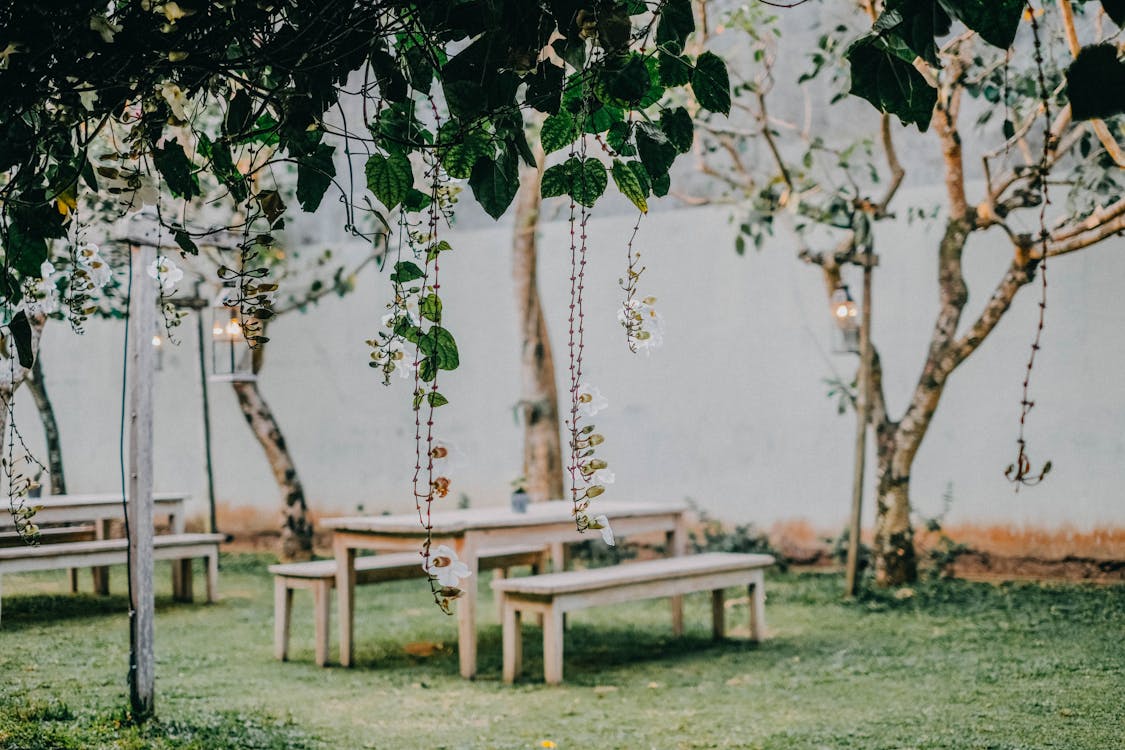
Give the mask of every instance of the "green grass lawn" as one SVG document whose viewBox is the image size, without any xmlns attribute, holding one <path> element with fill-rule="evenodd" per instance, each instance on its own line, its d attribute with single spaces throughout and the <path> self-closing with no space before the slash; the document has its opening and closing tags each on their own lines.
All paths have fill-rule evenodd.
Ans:
<svg viewBox="0 0 1125 750">
<path fill-rule="evenodd" d="M 671 638 L 667 603 L 660 600 L 572 614 L 566 647 L 566 685 L 542 685 L 539 631 L 525 625 L 525 681 L 513 687 L 500 682 L 500 631 L 487 586 L 483 586 L 480 675 L 472 683 L 458 678 L 454 620 L 437 612 L 421 580 L 358 589 L 357 667 L 320 669 L 312 664 L 311 602 L 304 591 L 296 594 L 292 662 L 280 664 L 272 659 L 272 583 L 261 557 L 224 557 L 219 604 L 172 604 L 166 565 L 158 565 L 157 722 L 139 730 L 124 722 L 128 637 L 124 597 L 69 596 L 63 573 L 5 576 L 0 643 L 0 748 L 535 748 L 545 741 L 567 748 L 958 749 L 1118 750 L 1125 747 L 1125 587 L 1005 585 L 935 582 L 919 585 L 911 597 L 871 596 L 850 604 L 839 601 L 840 577 L 822 574 L 773 574 L 767 579 L 770 640 L 757 646 L 737 639 L 717 644 L 709 639 L 709 597 L 687 597 L 685 638 Z M 737 602 L 727 621 L 745 630 L 745 607 Z M 443 644 L 431 653 L 405 645 L 420 642 Z M 115 591 L 124 591 L 123 570 L 114 569 Z"/>
</svg>

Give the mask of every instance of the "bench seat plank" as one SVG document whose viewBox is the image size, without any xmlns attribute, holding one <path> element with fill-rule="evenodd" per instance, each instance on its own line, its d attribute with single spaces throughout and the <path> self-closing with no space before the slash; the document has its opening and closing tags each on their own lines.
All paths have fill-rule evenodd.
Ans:
<svg viewBox="0 0 1125 750">
<path fill-rule="evenodd" d="M 724 636 L 723 590 L 735 586 L 748 586 L 750 597 L 751 638 L 758 641 L 764 636 L 764 570 L 776 562 L 771 555 L 731 553 L 706 553 L 598 568 L 495 581 L 491 587 L 500 594 L 502 609 L 503 680 L 511 684 L 520 671 L 522 659 L 521 613 L 531 612 L 543 615 L 544 675 L 548 685 L 562 682 L 563 664 L 564 616 L 566 612 L 593 606 L 616 604 L 636 600 L 678 596 L 689 593 L 712 591 L 713 634 L 717 639 Z"/>
<path fill-rule="evenodd" d="M 316 663 L 321 666 L 327 665 L 329 645 L 329 598 L 331 590 L 335 588 L 337 567 L 335 559 L 270 565 L 268 570 L 275 575 L 275 624 L 274 641 L 276 659 L 288 660 L 293 591 L 298 588 L 312 589 L 314 601 L 315 645 Z M 421 578 L 425 577 L 421 557 L 416 551 L 359 556 L 355 558 L 356 585 Z M 546 549 L 540 546 L 510 545 L 482 549 L 478 558 L 480 570 L 496 570 L 499 577 L 508 567 L 531 564 L 535 570 L 545 561 Z"/>
<path fill-rule="evenodd" d="M 126 563 L 129 539 L 123 538 L 55 543 L 42 545 L 0 548 L 0 574 L 15 573 L 82 567 L 98 567 Z M 207 566 L 207 602 L 215 601 L 217 593 L 218 559 L 219 545 L 226 537 L 221 534 L 182 533 L 155 536 L 153 554 L 154 560 L 172 560 L 174 565 L 173 597 L 182 601 L 191 601 L 191 561 L 195 558 L 205 558 Z"/>
<path fill-rule="evenodd" d="M 530 577 L 506 579 L 492 583 L 492 589 L 514 594 L 549 597 L 578 592 L 583 593 L 644 583 L 758 568 L 768 568 L 776 562 L 773 556 L 762 554 L 724 553 L 704 553 L 702 554 L 629 563 L 608 567 L 559 572 Z"/>
</svg>

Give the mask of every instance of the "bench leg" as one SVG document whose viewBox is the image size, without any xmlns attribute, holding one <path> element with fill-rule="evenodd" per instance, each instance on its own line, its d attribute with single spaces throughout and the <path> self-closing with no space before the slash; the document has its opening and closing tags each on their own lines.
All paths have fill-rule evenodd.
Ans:
<svg viewBox="0 0 1125 750">
<path fill-rule="evenodd" d="M 321 580 L 315 586 L 313 592 L 314 596 L 315 640 L 315 657 L 317 665 L 323 667 L 327 665 L 330 645 L 330 622 L 331 586 L 329 581 Z"/>
<path fill-rule="evenodd" d="M 173 600 L 182 602 L 185 601 L 190 601 L 190 597 L 185 598 L 184 574 L 184 560 L 172 560 L 171 583 L 172 581 Z M 187 575 L 190 576 L 190 558 L 188 561 L 188 571 Z"/>
<path fill-rule="evenodd" d="M 288 582 L 281 576 L 276 576 L 275 581 L 275 606 L 274 650 L 275 658 L 285 662 L 288 658 L 290 626 L 292 608 L 293 590 L 288 586 Z"/>
<path fill-rule="evenodd" d="M 95 593 L 101 595 L 108 596 L 110 592 L 109 571 L 108 567 L 103 566 L 90 569 Z M 102 519 L 95 522 L 95 539 L 101 540 L 109 537 L 109 519 Z"/>
<path fill-rule="evenodd" d="M 669 556 L 678 557 L 686 554 L 687 544 L 687 531 L 685 518 L 681 515 L 677 521 L 674 529 L 666 534 L 666 544 Z M 683 595 L 674 595 L 670 599 L 673 635 L 677 637 L 682 636 L 684 631 L 683 608 Z"/>
<path fill-rule="evenodd" d="M 545 683 L 550 684 L 561 684 L 563 677 L 564 614 L 552 604 L 545 613 L 543 631 L 544 646 L 543 651 L 544 671 Z"/>
<path fill-rule="evenodd" d="M 725 610 L 724 591 L 721 589 L 712 590 L 712 615 L 713 637 L 716 640 L 722 640 L 725 636 Z"/>
<path fill-rule="evenodd" d="M 193 602 L 193 583 L 192 558 L 172 560 L 172 583 L 174 600 L 181 602 Z"/>
<path fill-rule="evenodd" d="M 78 593 L 79 589 L 78 574 L 78 569 L 74 568 L 69 568 L 68 571 L 69 584 L 71 593 L 74 594 Z"/>
<path fill-rule="evenodd" d="M 765 599 L 764 574 L 760 571 L 755 571 L 753 582 L 749 585 L 750 605 L 750 622 L 751 640 L 760 641 L 764 639 L 766 630 L 765 613 Z"/>
<path fill-rule="evenodd" d="M 336 582 L 339 629 L 338 645 L 340 666 L 351 667 L 354 655 L 353 635 L 354 623 L 355 565 L 356 549 L 333 545 L 337 564 Z"/>
<path fill-rule="evenodd" d="M 214 552 L 207 557 L 206 596 L 207 603 L 212 603 L 216 601 L 218 597 L 217 591 L 219 570 L 218 565 L 219 560 L 217 548 Z"/>
<path fill-rule="evenodd" d="M 522 650 L 521 613 L 512 603 L 507 601 L 501 595 L 502 617 L 502 636 L 503 678 L 504 682 L 509 684 L 513 683 L 522 670 Z"/>
</svg>

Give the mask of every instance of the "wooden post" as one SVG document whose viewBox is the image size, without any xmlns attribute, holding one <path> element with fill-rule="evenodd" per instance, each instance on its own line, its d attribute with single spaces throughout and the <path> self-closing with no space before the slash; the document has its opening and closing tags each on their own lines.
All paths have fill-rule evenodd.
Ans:
<svg viewBox="0 0 1125 750">
<path fill-rule="evenodd" d="M 154 710 L 154 640 L 153 533 L 153 400 L 155 359 L 152 338 L 156 331 L 156 282 L 148 276 L 148 269 L 156 259 L 156 248 L 148 243 L 131 245 L 132 278 L 129 329 L 128 373 L 130 438 L 129 445 L 128 509 L 131 602 L 130 606 L 131 644 L 129 679 L 131 708 L 135 719 L 142 721 L 152 715 Z"/>
<path fill-rule="evenodd" d="M 860 364 L 857 382 L 857 415 L 852 499 L 846 567 L 845 595 L 852 598 L 857 593 L 858 579 L 858 565 L 862 511 L 862 497 L 865 471 L 867 427 L 870 420 L 871 402 L 871 372 L 872 366 L 871 317 L 872 273 L 876 260 L 869 248 L 864 254 L 863 289 L 861 307 L 860 346 Z"/>
</svg>

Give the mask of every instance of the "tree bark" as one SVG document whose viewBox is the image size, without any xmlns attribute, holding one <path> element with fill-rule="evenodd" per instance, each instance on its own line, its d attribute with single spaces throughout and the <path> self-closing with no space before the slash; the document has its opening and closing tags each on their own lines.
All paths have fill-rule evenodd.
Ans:
<svg viewBox="0 0 1125 750">
<path fill-rule="evenodd" d="M 914 581 L 917 577 L 917 560 L 910 517 L 910 479 L 913 462 L 931 423 L 949 378 L 956 368 L 982 344 L 1009 308 L 1016 293 L 1033 279 L 1038 260 L 1029 258 L 1025 247 L 1015 246 L 1015 259 L 999 282 L 981 314 L 960 339 L 956 335 L 968 294 L 961 270 L 961 258 L 967 239 L 974 228 L 971 215 L 965 220 L 950 219 L 939 253 L 939 273 L 941 308 L 933 330 L 929 352 L 909 405 L 902 419 L 894 423 L 886 418 L 881 369 L 875 364 L 873 378 L 877 408 L 875 420 L 877 455 L 876 484 L 877 513 L 874 548 L 876 580 L 880 585 L 897 585 Z"/>
<path fill-rule="evenodd" d="M 313 527 L 308 518 L 305 493 L 295 465 L 279 425 L 260 389 L 257 380 L 231 382 L 246 421 L 265 453 L 272 472 L 281 492 L 284 504 L 279 551 L 282 560 L 306 560 L 311 557 L 313 542 Z M 252 371 L 256 376 L 263 366 L 265 344 L 261 344 L 252 351 Z"/>
<path fill-rule="evenodd" d="M 537 285 L 537 250 L 536 233 L 539 221 L 543 154 L 537 149 L 537 166 L 521 168 L 521 185 L 517 196 L 513 248 L 513 275 L 521 335 L 521 391 L 519 406 L 524 425 L 523 471 L 530 500 L 537 501 L 563 498 L 564 486 L 558 399 L 552 352 Z"/>
<path fill-rule="evenodd" d="M 66 486 L 60 433 L 45 382 L 41 356 L 37 353 L 34 364 L 26 380 L 28 388 L 35 402 L 42 424 L 47 448 L 48 466 L 52 495 L 66 495 Z"/>
</svg>

